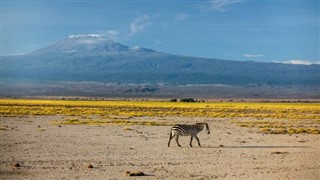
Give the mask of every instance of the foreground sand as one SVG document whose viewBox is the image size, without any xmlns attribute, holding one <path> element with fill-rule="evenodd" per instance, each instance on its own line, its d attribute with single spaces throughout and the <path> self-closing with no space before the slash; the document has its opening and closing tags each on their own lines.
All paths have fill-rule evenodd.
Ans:
<svg viewBox="0 0 320 180">
<path fill-rule="evenodd" d="M 0 148 L 1 154 L 0 179 L 136 179 L 138 178 L 125 176 L 126 171 L 141 171 L 146 174 L 142 179 L 318 179 L 320 175 L 320 135 L 280 135 L 262 134 L 250 129 L 238 127 L 226 119 L 190 118 L 182 118 L 166 117 L 166 121 L 173 121 L 181 123 L 208 122 L 211 129 L 211 134 L 200 133 L 199 137 L 203 147 L 199 148 L 194 140 L 194 148 L 189 147 L 189 137 L 180 138 L 181 149 L 176 144 L 173 140 L 169 149 L 167 145 L 170 126 L 107 126 L 67 125 L 58 126 L 50 124 L 51 121 L 65 118 L 60 116 L 31 116 L 29 117 L 1 117 L 1 139 Z M 15 163 L 19 163 L 20 167 L 15 167 Z M 151 117 L 145 119 L 159 120 Z"/>
</svg>

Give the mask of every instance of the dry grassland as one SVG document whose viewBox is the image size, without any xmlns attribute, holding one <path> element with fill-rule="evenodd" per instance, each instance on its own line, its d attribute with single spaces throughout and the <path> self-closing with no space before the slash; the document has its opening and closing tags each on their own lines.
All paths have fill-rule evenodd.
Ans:
<svg viewBox="0 0 320 180">
<path fill-rule="evenodd" d="M 320 170 L 319 138 L 320 130 L 320 104 L 314 103 L 267 103 L 245 102 L 212 102 L 198 103 L 119 101 L 88 101 L 9 99 L 0 99 L 0 129 L 1 137 L 0 148 L 1 154 L 0 179 L 127 179 L 136 178 L 130 176 L 142 176 L 146 179 L 318 179 Z M 197 122 L 208 122 L 212 134 L 199 133 L 202 149 L 196 146 L 192 148 L 188 145 L 190 138 L 180 137 L 181 149 L 173 141 L 171 147 L 167 148 L 170 126 L 179 123 L 193 124 Z"/>
</svg>

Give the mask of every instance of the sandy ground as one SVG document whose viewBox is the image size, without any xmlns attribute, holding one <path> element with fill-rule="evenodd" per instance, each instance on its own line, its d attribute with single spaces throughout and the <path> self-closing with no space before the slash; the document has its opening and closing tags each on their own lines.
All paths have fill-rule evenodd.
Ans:
<svg viewBox="0 0 320 180">
<path fill-rule="evenodd" d="M 189 123 L 200 122 L 208 122 L 211 129 L 211 135 L 203 132 L 198 134 L 203 148 L 198 147 L 195 140 L 193 148 L 189 147 L 189 137 L 180 138 L 181 148 L 177 147 L 175 141 L 171 141 L 171 147 L 167 147 L 170 127 L 166 126 L 104 126 L 72 125 L 51 125 L 50 121 L 63 118 L 58 116 L 49 117 L 43 116 L 31 117 L 1 117 L 1 127 L 7 129 L 0 131 L 1 144 L 0 148 L 1 154 L 0 179 L 320 179 L 320 135 L 264 135 L 252 130 L 234 125 L 230 120 L 198 118 L 179 118 L 167 117 L 166 120 Z M 129 177 L 125 175 L 126 171 L 141 171 L 147 175 L 143 177 Z M 20 167 L 15 167 L 15 163 L 19 163 Z M 92 164 L 92 168 L 87 167 Z"/>
</svg>

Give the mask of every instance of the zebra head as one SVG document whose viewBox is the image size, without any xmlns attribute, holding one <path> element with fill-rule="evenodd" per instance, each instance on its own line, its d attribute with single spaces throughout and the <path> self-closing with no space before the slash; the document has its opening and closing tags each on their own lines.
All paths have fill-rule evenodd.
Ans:
<svg viewBox="0 0 320 180">
<path fill-rule="evenodd" d="M 205 131 L 208 133 L 206 134 L 210 134 L 210 130 L 208 124 L 206 123 L 196 123 L 196 127 L 197 125 L 199 129 L 203 130 L 205 127 Z"/>
</svg>

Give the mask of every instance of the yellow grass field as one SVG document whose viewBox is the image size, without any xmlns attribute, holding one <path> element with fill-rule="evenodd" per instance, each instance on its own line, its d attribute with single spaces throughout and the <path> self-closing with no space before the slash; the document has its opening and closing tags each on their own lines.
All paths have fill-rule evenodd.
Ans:
<svg viewBox="0 0 320 180">
<path fill-rule="evenodd" d="M 86 125 L 106 125 L 110 124 L 131 125 L 142 125 L 157 126 L 172 125 L 172 122 L 166 121 L 165 117 L 193 117 L 222 118 L 231 119 L 232 123 L 242 127 L 256 129 L 263 133 L 280 134 L 298 134 L 302 133 L 313 134 L 320 134 L 320 104 L 316 103 L 270 103 L 236 102 L 216 102 L 194 103 L 168 102 L 134 101 L 97 101 L 63 100 L 40 100 L 18 99 L 0 99 L 0 115 L 5 117 L 57 115 L 62 115 L 71 118 L 57 119 L 50 124 Z M 164 120 L 156 121 L 140 120 L 136 117 L 162 117 Z M 6 129 L 2 126 L 1 129 Z"/>
</svg>

